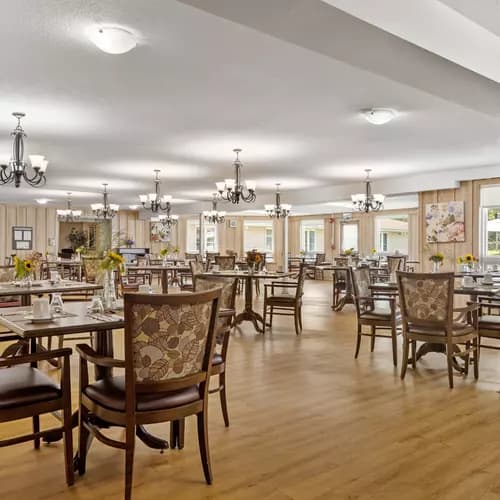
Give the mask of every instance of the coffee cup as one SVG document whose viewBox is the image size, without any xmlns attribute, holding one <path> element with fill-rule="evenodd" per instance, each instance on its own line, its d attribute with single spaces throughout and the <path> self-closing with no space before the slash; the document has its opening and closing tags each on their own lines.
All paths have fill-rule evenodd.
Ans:
<svg viewBox="0 0 500 500">
<path fill-rule="evenodd" d="M 469 287 L 473 287 L 474 285 L 474 281 L 472 276 L 464 276 L 462 279 L 462 286 L 467 288 Z"/>
<path fill-rule="evenodd" d="M 46 298 L 38 298 L 33 300 L 32 305 L 32 310 L 33 318 L 37 319 L 46 318 L 50 317 L 50 311 L 49 300 Z"/>
</svg>

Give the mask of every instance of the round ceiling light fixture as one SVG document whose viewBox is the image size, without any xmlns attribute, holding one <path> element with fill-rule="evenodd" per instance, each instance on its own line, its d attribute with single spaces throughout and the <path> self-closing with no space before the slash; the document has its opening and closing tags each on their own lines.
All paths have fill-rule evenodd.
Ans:
<svg viewBox="0 0 500 500">
<path fill-rule="evenodd" d="M 93 26 L 87 31 L 88 38 L 101 50 L 109 54 L 117 55 L 126 53 L 133 49 L 137 46 L 137 41 L 135 35 L 125 28 L 114 26 Z"/>
<path fill-rule="evenodd" d="M 376 125 L 382 125 L 387 123 L 391 121 L 396 117 L 397 113 L 394 109 L 388 108 L 370 108 L 362 111 L 365 118 L 369 123 Z"/>
</svg>

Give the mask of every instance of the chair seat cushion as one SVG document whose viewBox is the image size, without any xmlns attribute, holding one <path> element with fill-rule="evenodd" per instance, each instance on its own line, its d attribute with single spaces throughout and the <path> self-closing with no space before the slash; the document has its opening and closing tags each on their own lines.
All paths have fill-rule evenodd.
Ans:
<svg viewBox="0 0 500 500">
<path fill-rule="evenodd" d="M 389 301 L 378 300 L 374 300 L 373 305 L 373 309 L 361 313 L 361 319 L 372 319 L 391 320 L 391 312 L 390 305 Z M 398 309 L 396 309 L 395 314 L 397 320 L 400 320 L 401 317 Z"/>
<path fill-rule="evenodd" d="M 136 393 L 137 411 L 150 411 L 168 409 L 187 404 L 200 400 L 198 386 L 194 385 L 187 388 L 175 391 L 160 393 Z M 86 396 L 100 405 L 115 411 L 125 411 L 125 376 L 117 376 L 103 379 L 91 384 L 84 389 L 84 393 Z"/>
<path fill-rule="evenodd" d="M 60 398 L 62 394 L 59 385 L 46 375 L 36 368 L 24 366 L 15 366 L 10 368 L 0 369 L 0 410 L 24 406 L 41 402 L 49 401 Z"/>
<path fill-rule="evenodd" d="M 235 309 L 225 308 L 220 308 L 219 311 L 219 317 L 229 317 L 235 315 Z"/>
<path fill-rule="evenodd" d="M 294 305 L 296 301 L 295 294 L 295 293 L 291 294 L 277 294 L 269 295 L 267 298 L 267 302 L 270 303 L 281 304 Z"/>
<path fill-rule="evenodd" d="M 430 327 L 429 328 L 421 326 L 409 325 L 409 334 L 418 334 L 439 336 L 444 337 L 446 332 L 443 330 L 438 330 L 434 328 Z M 460 336 L 469 334 L 474 333 L 475 329 L 473 326 L 462 323 L 454 323 L 452 333 L 453 336 Z"/>
</svg>

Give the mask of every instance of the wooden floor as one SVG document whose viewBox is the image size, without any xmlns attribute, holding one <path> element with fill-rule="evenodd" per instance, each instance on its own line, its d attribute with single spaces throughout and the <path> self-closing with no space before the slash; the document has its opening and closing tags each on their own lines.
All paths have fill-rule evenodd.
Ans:
<svg viewBox="0 0 500 500">
<path fill-rule="evenodd" d="M 185 449 L 158 453 L 139 443 L 135 452 L 134 499 L 221 499 L 230 500 L 441 499 L 500 499 L 500 352 L 483 350 L 479 382 L 456 375 L 454 391 L 448 388 L 445 360 L 440 354 L 430 354 L 419 363 L 416 374 L 410 368 L 404 383 L 392 365 L 389 340 L 378 339 L 374 354 L 369 352 L 369 338 L 362 344 L 359 360 L 353 360 L 355 323 L 352 305 L 339 314 L 330 310 L 330 288 L 327 283 L 307 281 L 306 286 L 303 333 L 299 338 L 294 335 L 292 318 L 278 317 L 272 333 L 257 336 L 248 324 L 234 334 L 230 345 L 229 376 L 229 404 L 231 427 L 226 429 L 223 424 L 217 395 L 211 396 L 209 423 L 214 485 L 205 486 L 198 452 L 194 421 L 188 421 Z M 0 450 L 0 499 L 121 499 L 123 494 L 124 453 L 94 442 L 89 455 L 86 475 L 69 490 L 64 483 L 62 445 L 58 443 L 34 451 L 29 443 Z M 2 436 L 27 428 L 25 422 L 0 426 Z M 154 425 L 155 434 L 168 437 L 168 425 Z M 78 372 L 73 369 L 74 386 Z"/>
</svg>

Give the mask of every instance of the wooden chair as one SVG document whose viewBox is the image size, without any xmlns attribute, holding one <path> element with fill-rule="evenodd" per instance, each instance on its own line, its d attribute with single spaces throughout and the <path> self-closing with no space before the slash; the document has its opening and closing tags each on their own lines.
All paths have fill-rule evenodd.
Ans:
<svg viewBox="0 0 500 500">
<path fill-rule="evenodd" d="M 124 273 L 116 273 L 118 280 L 119 289 L 122 297 L 123 297 L 125 293 L 138 292 L 140 285 L 147 285 L 151 286 L 151 275 L 149 274 L 133 272 L 128 272 Z"/>
<path fill-rule="evenodd" d="M 385 338 L 390 338 L 392 342 L 393 365 L 397 367 L 397 344 L 398 326 L 401 322 L 401 318 L 396 306 L 396 297 L 374 296 L 370 288 L 370 272 L 368 267 L 361 268 L 349 268 L 350 278 L 352 286 L 352 293 L 356 309 L 357 321 L 357 337 L 355 353 L 355 359 L 359 354 L 361 340 L 363 336 L 369 336 L 371 339 L 371 352 L 374 351 L 376 337 Z M 363 326 L 370 326 L 370 333 L 363 333 Z M 381 330 L 390 330 L 390 335 L 377 333 Z"/>
<path fill-rule="evenodd" d="M 225 256 L 216 255 L 214 258 L 215 260 L 215 265 L 219 265 L 219 270 L 234 270 L 235 266 L 236 257 L 234 256 L 225 255 Z"/>
<path fill-rule="evenodd" d="M 222 288 L 221 295 L 219 313 L 216 325 L 216 345 L 212 365 L 211 375 L 218 375 L 218 387 L 210 390 L 209 393 L 219 392 L 222 412 L 225 426 L 229 427 L 229 418 L 227 408 L 226 385 L 226 364 L 229 340 L 236 313 L 235 304 L 237 282 L 236 278 L 194 275 L 194 292 L 208 290 L 218 286 Z"/>
<path fill-rule="evenodd" d="M 320 269 L 316 269 L 316 265 L 317 267 L 325 262 L 326 254 L 324 253 L 316 253 L 314 263 L 312 264 L 312 268 L 308 271 L 307 276 L 308 278 L 313 279 L 317 279 L 318 274 L 321 278 L 322 281 L 324 278 L 324 272 Z"/>
<path fill-rule="evenodd" d="M 455 357 L 465 357 L 464 374 L 468 375 L 469 357 L 472 352 L 474 357 L 474 378 L 478 379 L 479 361 L 479 339 L 477 319 L 477 311 L 479 306 L 475 304 L 460 308 L 453 308 L 454 290 L 454 273 L 417 273 L 397 272 L 397 277 L 401 308 L 403 332 L 403 361 L 400 378 L 404 379 L 408 363 L 410 342 L 412 347 L 412 366 L 416 369 L 416 341 L 442 345 L 445 349 L 447 358 L 449 386 L 453 389 L 453 362 Z M 465 344 L 465 350 L 458 349 L 458 344 Z M 460 313 L 459 318 L 454 318 L 453 313 Z"/>
<path fill-rule="evenodd" d="M 390 276 L 397 271 L 405 271 L 406 267 L 406 263 L 407 257 L 406 255 L 389 255 L 385 258 L 387 258 L 387 272 L 389 276 Z"/>
<path fill-rule="evenodd" d="M 478 322 L 479 344 L 479 348 L 484 348 L 500 350 L 500 345 L 490 343 L 484 345 L 482 341 L 483 337 L 492 340 L 500 340 L 500 299 L 495 297 L 484 297 L 478 296 Z"/>
<path fill-rule="evenodd" d="M 87 345 L 78 345 L 77 350 L 80 354 L 80 380 L 79 475 L 85 474 L 89 432 L 106 445 L 125 450 L 125 500 L 131 499 L 136 426 L 171 421 L 179 421 L 190 415 L 196 415 L 200 454 L 206 482 L 212 484 L 212 475 L 209 452 L 207 428 L 207 412 L 209 381 L 211 373 L 215 339 L 215 328 L 221 292 L 217 289 L 199 293 L 170 295 L 125 294 L 125 361 L 100 356 Z M 125 426 L 125 441 L 118 441 L 103 435 L 89 417 L 89 412 L 112 425 Z M 113 376 L 89 384 L 88 361 L 98 366 L 125 368 L 125 376 Z"/>
<path fill-rule="evenodd" d="M 267 325 L 266 322 L 267 315 L 269 309 L 269 326 L 272 327 L 273 315 L 281 315 L 294 316 L 295 331 L 298 336 L 302 330 L 302 303 L 303 291 L 306 269 L 305 264 L 301 264 L 296 282 L 286 281 L 273 281 L 269 284 L 265 284 L 264 289 L 264 301 L 263 324 L 264 334 Z M 277 293 L 276 289 L 295 289 L 295 294 L 289 294 Z"/>
<path fill-rule="evenodd" d="M 215 257 L 220 255 L 220 252 L 206 252 L 206 257 L 207 265 L 209 265 L 214 262 L 215 258 Z"/>
<path fill-rule="evenodd" d="M 201 255 L 198 253 L 190 253 L 186 252 L 185 255 L 185 260 L 188 261 L 192 261 L 190 260 L 197 261 L 201 261 Z"/>
<path fill-rule="evenodd" d="M 70 358 L 71 348 L 60 349 L 6 358 L 0 358 L 0 423 L 29 418 L 32 419 L 33 433 L 6 439 L 0 440 L 0 447 L 12 445 L 33 440 L 35 449 L 40 449 L 40 439 L 49 434 L 62 431 L 63 435 L 64 448 L 66 481 L 69 487 L 74 483 L 72 432 L 71 416 Z M 62 360 L 61 385 L 56 383 L 36 367 L 37 363 L 41 361 L 48 361 L 53 359 Z M 46 430 L 40 430 L 40 415 L 51 413 L 58 416 L 55 412 L 62 410 L 62 426 Z M 25 481 L 31 480 L 26 476 Z"/>
<path fill-rule="evenodd" d="M 97 283 L 99 280 L 102 273 L 100 266 L 102 262 L 102 259 L 98 257 L 82 256 L 82 264 L 83 274 L 87 283 Z"/>
</svg>

